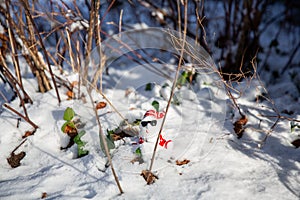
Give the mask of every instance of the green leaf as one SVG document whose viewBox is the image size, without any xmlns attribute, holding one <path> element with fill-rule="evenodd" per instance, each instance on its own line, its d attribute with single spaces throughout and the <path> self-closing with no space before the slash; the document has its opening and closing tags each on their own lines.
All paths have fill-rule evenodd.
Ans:
<svg viewBox="0 0 300 200">
<path fill-rule="evenodd" d="M 89 152 L 89 151 L 84 149 L 84 145 L 85 146 L 87 142 L 82 141 L 81 138 L 85 133 L 85 132 L 83 129 L 78 135 L 77 134 L 73 140 L 77 145 L 78 151 L 78 156 L 79 158 L 84 156 L 88 154 Z"/>
<path fill-rule="evenodd" d="M 78 149 L 78 156 L 79 158 L 84 156 L 88 155 L 89 151 L 84 149 L 85 148 L 81 147 L 79 148 Z"/>
<path fill-rule="evenodd" d="M 178 86 L 182 86 L 183 85 L 187 82 L 188 78 L 188 73 L 184 71 L 183 71 L 180 77 L 178 78 L 176 86 L 177 85 Z"/>
<path fill-rule="evenodd" d="M 294 132 L 296 128 L 300 129 L 300 124 L 296 123 L 293 121 L 291 123 L 290 121 L 291 131 L 292 132 Z"/>
<path fill-rule="evenodd" d="M 141 122 L 141 119 L 136 119 L 132 124 L 132 125 L 137 126 L 139 126 Z"/>
<path fill-rule="evenodd" d="M 152 83 L 147 83 L 145 87 L 145 91 L 151 91 L 152 89 Z"/>
<path fill-rule="evenodd" d="M 75 115 L 75 113 L 73 109 L 69 107 L 67 108 L 66 109 L 64 113 L 63 119 L 67 121 L 71 121 Z"/>
<path fill-rule="evenodd" d="M 115 147 L 114 141 L 112 139 L 110 135 L 109 135 L 105 137 L 107 145 L 108 146 L 108 150 L 114 149 Z M 100 135 L 100 145 L 101 149 L 104 153 L 107 157 L 105 150 L 104 145 L 104 144 L 102 140 L 102 138 Z"/>
<path fill-rule="evenodd" d="M 108 136 L 109 135 L 110 135 L 115 133 L 115 130 L 109 130 L 107 129 Z"/>
<path fill-rule="evenodd" d="M 154 110 L 159 111 L 159 101 L 158 103 L 155 99 L 152 103 L 152 106 L 156 109 Z"/>
<path fill-rule="evenodd" d="M 137 148 L 135 152 L 140 158 L 142 155 L 141 149 L 139 148 Z"/>
<path fill-rule="evenodd" d="M 86 132 L 83 130 L 81 131 L 75 136 L 74 141 L 76 144 L 84 143 L 81 141 L 81 137 L 84 135 L 85 135 Z"/>
</svg>

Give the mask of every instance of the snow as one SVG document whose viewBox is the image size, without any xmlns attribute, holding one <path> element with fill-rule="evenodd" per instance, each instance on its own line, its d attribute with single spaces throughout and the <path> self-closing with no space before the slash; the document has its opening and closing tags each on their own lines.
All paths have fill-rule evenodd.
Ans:
<svg viewBox="0 0 300 200">
<path fill-rule="evenodd" d="M 79 100 L 68 100 L 64 95 L 60 107 L 57 103 L 54 90 L 44 94 L 38 94 L 32 88 L 29 92 L 35 104 L 27 106 L 30 118 L 40 127 L 33 136 L 29 137 L 23 146 L 16 152 L 25 151 L 26 155 L 19 167 L 12 169 L 5 160 L 12 150 L 22 141 L 21 137 L 25 130 L 31 130 L 30 126 L 22 120 L 19 128 L 16 128 L 17 119 L 15 115 L 7 111 L 1 113 L 1 122 L 2 133 L 0 137 L 1 150 L 0 161 L 0 193 L 1 199 L 34 199 L 41 198 L 42 193 L 46 192 L 49 199 L 183 199 L 275 199 L 296 199 L 299 194 L 299 176 L 300 162 L 299 152 L 291 146 L 288 140 L 290 129 L 287 122 L 280 122 L 261 150 L 257 146 L 257 142 L 265 135 L 250 128 L 246 130 L 245 137 L 238 140 L 233 132 L 231 118 L 227 116 L 225 123 L 219 120 L 227 113 L 217 101 L 226 103 L 222 92 L 215 92 L 215 85 L 205 85 L 198 83 L 203 88 L 192 91 L 184 87 L 178 91 L 185 92 L 191 92 L 198 97 L 189 99 L 189 95 L 184 95 L 183 102 L 179 105 L 172 104 L 168 114 L 164 130 L 166 138 L 172 139 L 173 148 L 159 148 L 153 170 L 160 178 L 152 185 L 148 185 L 140 175 L 141 171 L 147 168 L 148 161 L 142 164 L 130 162 L 134 157 L 132 138 L 127 138 L 123 141 L 116 142 L 117 148 L 112 151 L 113 160 L 124 194 L 120 195 L 109 168 L 105 168 L 106 160 L 100 148 L 97 125 L 89 102 L 84 104 Z M 106 95 L 118 109 L 127 117 L 132 116 L 131 120 L 142 117 L 146 110 L 153 108 L 151 104 L 152 100 L 158 100 L 162 110 L 166 105 L 166 100 L 160 96 L 158 92 L 145 91 L 141 81 L 148 82 L 144 78 L 147 70 L 143 68 L 134 71 L 136 76 L 126 72 L 115 88 L 105 90 Z M 87 133 L 82 139 L 87 142 L 88 155 L 81 158 L 76 158 L 77 150 L 76 145 L 65 151 L 59 149 L 67 144 L 67 136 L 62 133 L 60 128 L 63 123 L 62 116 L 66 107 L 72 107 L 80 119 L 84 122 Z M 98 111 L 102 122 L 103 130 L 116 128 L 121 121 L 120 117 L 109 106 L 103 110 Z M 251 101 L 252 97 L 240 100 L 241 105 L 246 104 L 253 116 L 249 114 L 249 126 L 255 127 L 258 123 L 256 109 L 258 105 L 255 101 Z M 133 95 L 126 97 L 123 83 L 135 89 Z M 175 165 L 175 160 L 190 159 L 188 164 L 180 166 Z M 152 74 L 152 79 L 156 79 L 156 85 L 162 86 L 161 78 Z M 262 126 L 266 128 L 271 124 L 271 120 L 263 120 Z M 31 88 L 31 79 L 25 79 L 25 88 Z M 267 108 L 261 109 L 260 114 L 267 114 L 273 112 Z M 76 74 L 71 74 L 66 78 L 70 80 L 77 80 Z M 18 109 L 18 99 L 9 104 Z M 99 94 L 95 94 L 96 101 L 104 101 Z M 148 125 L 155 135 L 155 128 Z M 61 94 L 65 92 L 60 88 Z M 204 88 L 206 95 L 202 94 Z M 212 95 L 207 94 L 208 90 Z"/>
<path fill-rule="evenodd" d="M 87 29 L 88 29 L 89 25 L 89 24 L 86 20 L 82 20 L 78 19 L 78 21 L 74 21 L 70 26 L 70 31 L 73 32 L 78 29 L 80 30 Z"/>
</svg>

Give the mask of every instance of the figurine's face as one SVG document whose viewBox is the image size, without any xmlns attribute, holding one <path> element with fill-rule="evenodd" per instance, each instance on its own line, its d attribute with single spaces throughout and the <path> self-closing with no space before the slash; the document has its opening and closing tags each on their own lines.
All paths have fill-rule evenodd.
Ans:
<svg viewBox="0 0 300 200">
<path fill-rule="evenodd" d="M 147 142 L 155 142 L 162 122 L 162 120 L 165 114 L 164 112 L 158 112 L 154 110 L 148 110 L 145 114 L 143 119 L 141 122 L 141 137 Z"/>
<path fill-rule="evenodd" d="M 155 141 L 161 124 L 161 120 L 151 116 L 146 116 L 141 122 L 141 136 L 146 142 L 150 142 Z"/>
</svg>

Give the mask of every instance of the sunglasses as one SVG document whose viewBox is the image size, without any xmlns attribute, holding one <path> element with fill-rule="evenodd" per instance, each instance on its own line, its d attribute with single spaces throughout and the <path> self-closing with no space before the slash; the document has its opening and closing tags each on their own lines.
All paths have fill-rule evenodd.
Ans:
<svg viewBox="0 0 300 200">
<path fill-rule="evenodd" d="M 152 124 L 150 125 L 152 126 L 156 126 L 157 122 L 157 120 L 153 120 L 151 121 L 141 121 L 142 128 L 143 127 L 147 126 L 148 123 Z"/>
</svg>

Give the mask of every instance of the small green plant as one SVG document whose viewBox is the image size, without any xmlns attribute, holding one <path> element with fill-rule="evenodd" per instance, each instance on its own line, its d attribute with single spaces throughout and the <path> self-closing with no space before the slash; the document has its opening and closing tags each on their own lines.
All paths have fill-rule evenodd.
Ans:
<svg viewBox="0 0 300 200">
<path fill-rule="evenodd" d="M 63 117 L 63 118 L 66 122 L 62 125 L 61 130 L 62 132 L 67 134 L 70 138 L 69 145 L 68 143 L 67 147 L 61 149 L 65 149 L 69 148 L 75 143 L 77 144 L 78 152 L 78 158 L 82 157 L 88 154 L 89 153 L 88 151 L 84 149 L 84 147 L 86 144 L 86 142 L 82 141 L 81 138 L 85 133 L 84 129 L 83 131 L 82 129 L 78 134 L 77 126 L 74 120 L 75 113 L 73 109 L 69 107 L 65 110 Z"/>
<path fill-rule="evenodd" d="M 184 71 L 180 74 L 182 75 L 178 78 L 176 85 L 178 87 L 180 87 L 186 84 L 188 80 L 189 76 L 189 73 Z"/>
<path fill-rule="evenodd" d="M 107 132 L 108 134 L 106 136 L 106 140 L 107 146 L 109 150 L 114 149 L 115 147 L 114 141 L 112 135 L 113 134 L 115 133 L 115 130 L 108 130 L 107 128 Z M 103 142 L 100 136 L 100 144 L 101 150 L 105 153 L 104 143 Z"/>
<path fill-rule="evenodd" d="M 152 102 L 152 106 L 156 109 L 154 110 L 159 111 L 159 102 L 155 100 Z"/>
<path fill-rule="evenodd" d="M 176 85 L 179 89 L 182 85 L 183 86 L 189 83 L 190 84 L 192 84 L 192 82 L 196 77 L 197 74 L 195 73 L 192 72 L 194 71 L 183 71 L 179 77 L 176 83 Z"/>
<path fill-rule="evenodd" d="M 84 145 L 85 146 L 87 142 L 82 141 L 81 138 L 85 133 L 85 131 L 83 130 L 78 133 L 80 134 L 78 134 L 74 137 L 74 141 L 77 145 L 78 149 L 78 156 L 79 158 L 82 157 L 86 155 L 88 155 L 89 151 L 84 149 Z"/>
<path fill-rule="evenodd" d="M 291 131 L 292 132 L 296 131 L 296 129 L 300 129 L 300 124 L 296 123 L 293 121 L 291 123 L 290 121 Z"/>
</svg>

